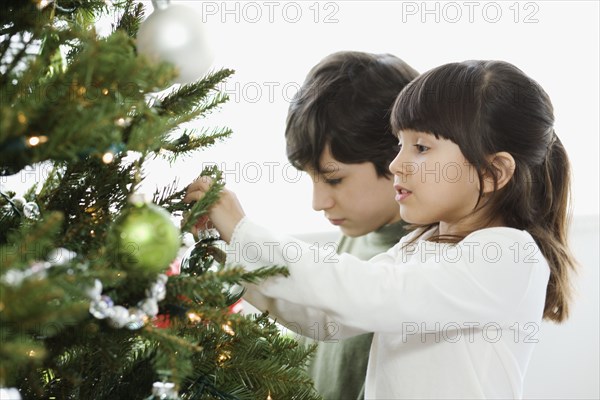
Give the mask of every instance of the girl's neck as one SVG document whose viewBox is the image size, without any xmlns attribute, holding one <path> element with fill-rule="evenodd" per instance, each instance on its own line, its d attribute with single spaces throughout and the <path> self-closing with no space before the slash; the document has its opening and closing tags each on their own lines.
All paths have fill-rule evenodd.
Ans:
<svg viewBox="0 0 600 400">
<path fill-rule="evenodd" d="M 471 233 L 484 228 L 497 227 L 506 226 L 502 218 L 498 217 L 487 222 L 479 221 L 460 221 L 456 223 L 449 223 L 442 221 L 439 222 L 435 235 L 454 236 L 460 236 L 464 237 Z"/>
</svg>

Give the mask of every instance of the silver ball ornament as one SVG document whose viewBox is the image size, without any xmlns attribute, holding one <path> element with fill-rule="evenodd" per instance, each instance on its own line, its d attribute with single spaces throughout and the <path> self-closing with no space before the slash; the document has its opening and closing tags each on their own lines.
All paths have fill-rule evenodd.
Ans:
<svg viewBox="0 0 600 400">
<path fill-rule="evenodd" d="M 24 206 L 27 202 L 23 197 L 13 197 L 11 200 L 14 205 L 20 210 L 22 210 Z"/>
<path fill-rule="evenodd" d="M 170 382 L 154 382 L 152 390 L 152 399 L 171 400 L 178 399 L 180 398 L 174 383 Z"/>
<path fill-rule="evenodd" d="M 181 5 L 170 5 L 165 8 L 158 8 L 141 24 L 137 37 L 137 47 L 139 54 L 145 55 L 154 62 L 165 61 L 174 64 L 180 74 L 175 80 L 176 83 L 189 83 L 199 79 L 210 69 L 213 59 L 212 51 L 208 45 L 202 22 L 202 17 L 192 8 Z"/>
<path fill-rule="evenodd" d="M 40 210 L 38 205 L 34 202 L 27 202 L 23 207 L 23 213 L 26 218 L 35 220 L 39 219 L 40 215 Z"/>
</svg>

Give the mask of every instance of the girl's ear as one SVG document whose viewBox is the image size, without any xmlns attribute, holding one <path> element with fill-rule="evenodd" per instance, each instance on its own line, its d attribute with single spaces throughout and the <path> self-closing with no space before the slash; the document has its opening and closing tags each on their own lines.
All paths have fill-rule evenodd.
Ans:
<svg viewBox="0 0 600 400">
<path fill-rule="evenodd" d="M 510 180 L 514 173 L 516 164 L 512 155 L 507 152 L 498 152 L 488 157 L 489 163 L 489 172 L 484 178 L 484 193 L 486 194 L 494 191 L 494 180 L 489 174 L 494 174 L 497 179 L 497 185 L 496 190 L 498 190 L 505 186 Z"/>
</svg>

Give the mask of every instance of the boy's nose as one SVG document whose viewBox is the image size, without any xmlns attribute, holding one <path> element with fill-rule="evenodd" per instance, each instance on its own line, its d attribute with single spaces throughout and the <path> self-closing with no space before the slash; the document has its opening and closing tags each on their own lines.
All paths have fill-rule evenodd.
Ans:
<svg viewBox="0 0 600 400">
<path fill-rule="evenodd" d="M 314 185 L 313 190 L 312 208 L 316 211 L 321 211 L 329 209 L 334 206 L 335 202 L 329 191 L 319 186 Z"/>
</svg>

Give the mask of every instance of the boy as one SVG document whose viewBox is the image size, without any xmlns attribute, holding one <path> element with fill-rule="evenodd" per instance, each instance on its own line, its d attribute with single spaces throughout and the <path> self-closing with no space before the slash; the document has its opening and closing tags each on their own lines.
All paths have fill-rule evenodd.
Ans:
<svg viewBox="0 0 600 400">
<path fill-rule="evenodd" d="M 398 93 L 419 74 L 401 59 L 387 54 L 380 55 L 358 52 L 338 52 L 328 56 L 311 69 L 300 90 L 290 105 L 285 133 L 288 159 L 295 167 L 308 173 L 313 181 L 313 208 L 324 213 L 331 223 L 339 227 L 343 235 L 337 251 L 350 253 L 360 258 L 367 259 L 384 252 L 397 243 L 404 234 L 403 223 L 400 219 L 399 209 L 394 197 L 393 179 L 387 167 L 397 154 L 397 138 L 392 135 L 389 120 L 390 110 Z M 366 370 L 372 333 L 336 342 L 321 342 L 308 369 L 317 390 L 326 399 L 363 399 Z"/>
</svg>

